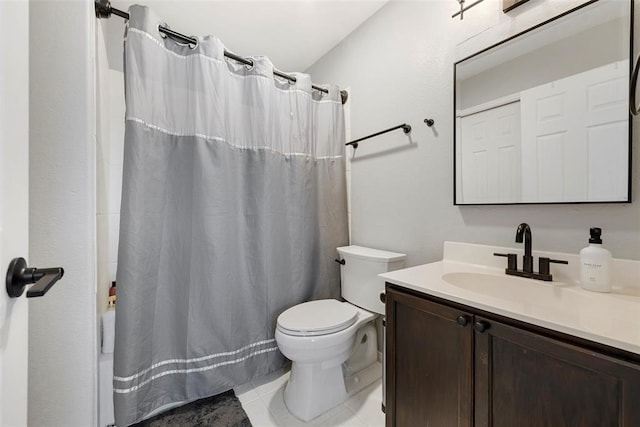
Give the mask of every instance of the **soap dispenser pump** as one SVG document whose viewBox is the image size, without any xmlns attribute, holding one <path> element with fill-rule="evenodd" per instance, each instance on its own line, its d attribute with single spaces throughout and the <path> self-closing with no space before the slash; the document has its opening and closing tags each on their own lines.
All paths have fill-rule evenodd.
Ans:
<svg viewBox="0 0 640 427">
<path fill-rule="evenodd" d="M 611 262 L 612 256 L 610 252 L 602 247 L 601 229 L 593 226 L 590 230 L 589 246 L 580 251 L 580 284 L 582 288 L 592 291 L 603 292 L 611 292 L 612 287 L 611 280 Z"/>
</svg>

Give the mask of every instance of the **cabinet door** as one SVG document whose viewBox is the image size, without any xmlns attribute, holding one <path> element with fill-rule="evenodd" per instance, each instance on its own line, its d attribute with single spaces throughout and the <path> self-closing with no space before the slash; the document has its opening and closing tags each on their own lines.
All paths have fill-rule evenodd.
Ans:
<svg viewBox="0 0 640 427">
<path fill-rule="evenodd" d="M 640 368 L 636 365 L 493 321 L 476 316 L 474 324 L 475 335 L 475 424 L 479 426 L 508 427 L 547 426 L 551 427 L 572 426 L 588 427 L 625 426 L 638 426 L 640 422 Z"/>
<path fill-rule="evenodd" d="M 473 331 L 471 327 L 472 316 L 467 313 L 388 288 L 386 292 L 387 327 L 386 350 L 387 371 L 386 425 L 402 427 L 431 426 L 445 427 L 450 426 L 463 427 L 472 425 L 472 394 L 473 356 L 472 351 Z"/>
</svg>

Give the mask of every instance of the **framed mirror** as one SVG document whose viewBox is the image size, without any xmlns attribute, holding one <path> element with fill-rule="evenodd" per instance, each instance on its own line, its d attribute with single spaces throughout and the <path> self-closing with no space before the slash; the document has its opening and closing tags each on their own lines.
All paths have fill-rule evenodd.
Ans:
<svg viewBox="0 0 640 427">
<path fill-rule="evenodd" d="M 631 123 L 629 111 L 629 80 L 632 54 L 633 0 L 593 0 L 459 61 L 454 64 L 454 112 L 455 116 L 454 143 L 454 205 L 571 203 L 627 203 L 631 201 Z"/>
</svg>

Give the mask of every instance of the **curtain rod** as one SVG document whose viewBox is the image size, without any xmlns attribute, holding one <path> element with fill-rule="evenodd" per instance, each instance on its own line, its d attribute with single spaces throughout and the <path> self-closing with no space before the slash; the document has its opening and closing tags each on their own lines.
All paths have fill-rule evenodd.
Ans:
<svg viewBox="0 0 640 427">
<path fill-rule="evenodd" d="M 458 0 L 458 1 L 460 5 L 460 11 L 459 11 L 455 13 L 451 16 L 453 18 L 459 15 L 461 20 L 463 19 L 463 13 L 469 9 L 470 9 L 485 0 L 478 0 L 471 4 L 465 7 L 463 6 L 464 4 L 464 0 Z"/>
<path fill-rule="evenodd" d="M 109 18 L 113 14 L 128 20 L 130 18 L 128 13 L 112 7 L 109 0 L 94 0 L 96 18 Z M 167 27 L 159 25 L 158 31 L 176 40 L 193 45 L 197 45 L 198 41 L 196 38 L 190 37 L 174 31 Z M 229 52 L 225 48 L 224 56 L 248 66 L 253 67 L 254 64 L 252 60 L 244 58 Z M 286 74 L 274 69 L 273 74 L 277 76 L 288 80 L 294 83 L 297 81 L 297 77 Z M 345 89 L 340 91 L 342 104 L 345 104 L 348 98 L 348 93 Z M 316 86 L 312 84 L 312 88 L 325 94 L 329 91 L 324 88 Z"/>
</svg>

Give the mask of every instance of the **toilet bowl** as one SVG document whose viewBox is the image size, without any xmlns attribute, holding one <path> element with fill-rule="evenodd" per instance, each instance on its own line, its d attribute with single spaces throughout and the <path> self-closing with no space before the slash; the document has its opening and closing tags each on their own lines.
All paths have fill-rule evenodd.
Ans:
<svg viewBox="0 0 640 427">
<path fill-rule="evenodd" d="M 284 392 L 284 400 L 291 413 L 302 420 L 307 421 L 346 400 L 348 393 L 344 382 L 343 364 L 352 354 L 357 333 L 364 324 L 370 324 L 377 315 L 344 302 L 333 300 L 321 300 L 304 303 L 293 307 L 299 314 L 306 313 L 310 316 L 325 311 L 321 318 L 330 322 L 324 323 L 332 328 L 332 332 L 324 333 L 318 330 L 291 331 L 286 321 L 279 321 L 275 335 L 280 351 L 293 362 L 289 379 Z M 331 315 L 337 311 L 341 311 L 343 316 L 351 315 L 347 323 L 341 321 L 330 323 Z M 375 334 L 367 341 L 376 342 Z M 378 352 L 373 352 L 374 361 Z"/>
<path fill-rule="evenodd" d="M 330 299 L 306 302 L 287 309 L 278 317 L 275 338 L 279 348 L 283 355 L 292 361 L 291 373 L 284 392 L 284 402 L 292 414 L 304 421 L 308 421 L 346 400 L 350 394 L 345 382 L 347 378 L 377 361 L 377 340 L 374 322 L 379 314 L 384 314 L 384 306 L 380 300 L 380 293 L 384 292 L 384 282 L 378 277 L 380 273 L 402 268 L 405 255 L 356 246 L 337 248 L 343 262 L 341 269 L 341 291 L 347 302 Z M 360 384 L 361 388 L 369 384 Z"/>
</svg>

